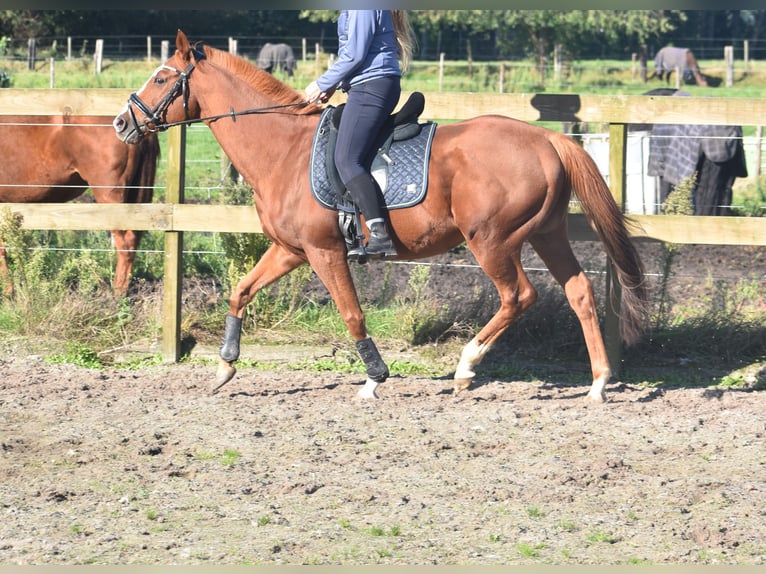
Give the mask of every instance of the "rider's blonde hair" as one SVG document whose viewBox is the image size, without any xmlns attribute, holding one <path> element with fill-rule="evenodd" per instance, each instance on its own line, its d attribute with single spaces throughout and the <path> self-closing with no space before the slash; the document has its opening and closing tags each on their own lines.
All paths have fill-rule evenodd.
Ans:
<svg viewBox="0 0 766 574">
<path fill-rule="evenodd" d="M 399 57 L 402 67 L 402 71 L 406 71 L 410 63 L 415 46 L 415 37 L 409 20 L 409 16 L 407 10 L 391 10 L 394 26 L 394 30 L 396 35 L 399 48 Z"/>
</svg>

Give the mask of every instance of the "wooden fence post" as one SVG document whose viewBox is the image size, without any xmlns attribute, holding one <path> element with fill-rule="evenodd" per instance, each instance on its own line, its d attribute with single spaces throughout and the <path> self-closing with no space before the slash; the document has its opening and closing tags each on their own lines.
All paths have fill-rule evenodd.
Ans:
<svg viewBox="0 0 766 574">
<path fill-rule="evenodd" d="M 505 88 L 505 75 L 506 69 L 505 62 L 501 62 L 499 72 L 499 92 L 504 94 Z"/>
<path fill-rule="evenodd" d="M 35 68 L 36 52 L 36 38 L 28 38 L 28 70 L 33 72 Z"/>
<path fill-rule="evenodd" d="M 164 259 L 162 319 L 162 357 L 165 362 L 176 362 L 180 359 L 181 345 L 181 318 L 183 251 L 183 231 L 167 231 L 164 236 Z M 186 138 L 186 125 L 172 126 L 168 131 L 166 204 L 184 203 Z"/>
<path fill-rule="evenodd" d="M 607 258 L 606 281 L 605 315 L 604 322 L 604 340 L 608 359 L 614 374 L 619 374 L 621 367 L 622 342 L 620 334 L 620 312 L 622 291 L 611 260 Z M 625 206 L 627 133 L 626 124 L 609 124 L 609 145 L 610 149 L 609 162 L 609 183 L 611 192 L 619 208 L 623 211 Z"/>
<path fill-rule="evenodd" d="M 445 53 L 440 53 L 439 68 L 439 92 L 443 91 L 444 70 L 445 60 Z"/>
<path fill-rule="evenodd" d="M 647 83 L 647 58 L 648 60 L 647 51 L 647 46 L 643 43 L 639 48 L 639 68 L 640 78 L 643 83 Z"/>
<path fill-rule="evenodd" d="M 733 87 L 734 67 L 733 46 L 724 46 L 724 55 L 726 70 L 726 87 Z"/>
</svg>

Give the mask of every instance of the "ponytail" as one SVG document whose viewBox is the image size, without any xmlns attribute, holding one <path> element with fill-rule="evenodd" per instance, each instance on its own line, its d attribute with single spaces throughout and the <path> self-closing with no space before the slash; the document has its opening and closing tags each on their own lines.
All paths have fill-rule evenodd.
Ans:
<svg viewBox="0 0 766 574">
<path fill-rule="evenodd" d="M 408 14 L 406 10 L 391 10 L 395 33 L 399 49 L 399 57 L 402 67 L 402 71 L 406 71 L 411 60 L 415 45 L 414 34 L 410 23 Z"/>
</svg>

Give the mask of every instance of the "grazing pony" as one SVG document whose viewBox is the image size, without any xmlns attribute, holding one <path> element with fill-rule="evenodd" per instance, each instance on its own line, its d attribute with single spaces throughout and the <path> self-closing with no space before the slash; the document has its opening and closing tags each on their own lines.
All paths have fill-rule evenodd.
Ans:
<svg viewBox="0 0 766 574">
<path fill-rule="evenodd" d="M 659 50 L 655 57 L 655 72 L 657 77 L 661 80 L 665 79 L 666 83 L 669 83 L 671 74 L 678 70 L 681 79 L 681 83 L 695 81 L 700 86 L 708 86 L 707 82 L 701 73 L 696 59 L 691 51 L 687 48 L 667 46 Z"/>
<path fill-rule="evenodd" d="M 284 71 L 288 77 L 292 77 L 296 68 L 296 62 L 293 50 L 288 44 L 282 43 L 274 44 L 270 43 L 266 43 L 260 51 L 257 60 L 258 67 L 272 74 L 278 70 Z"/>
<path fill-rule="evenodd" d="M 150 134 L 137 145 L 131 146 L 114 139 L 112 127 L 100 116 L 0 116 L 0 202 L 15 203 L 61 203 L 73 200 L 90 188 L 96 201 L 100 203 L 151 203 L 160 148 L 156 134 Z M 122 297 L 127 291 L 142 232 L 122 229 L 110 231 L 117 254 L 117 262 L 112 284 L 115 294 Z M 7 272 L 4 249 L 0 246 L 0 271 Z"/>
<path fill-rule="evenodd" d="M 594 161 L 582 147 L 563 134 L 499 115 L 488 115 L 438 127 L 432 140 L 426 197 L 418 205 L 390 211 L 390 221 L 399 259 L 410 260 L 438 255 L 465 242 L 498 290 L 501 308 L 464 348 L 454 374 L 455 392 L 467 389 L 475 376 L 474 369 L 502 333 L 537 299 L 536 291 L 526 276 L 521 261 L 522 245 L 529 242 L 561 285 L 580 322 L 590 358 L 593 380 L 588 396 L 597 402 L 605 399 L 604 388 L 612 374 L 600 329 L 592 285 L 570 248 L 567 226 L 570 196 L 573 191 L 610 258 L 622 291 L 621 322 L 623 340 L 634 343 L 642 332 L 647 298 L 642 263 L 629 236 L 624 215 L 616 204 Z M 214 392 L 233 377 L 240 350 L 241 325 L 247 307 L 257 292 L 307 262 L 329 290 L 367 368 L 367 380 L 359 396 L 375 398 L 376 388 L 390 373 L 368 333 L 347 259 L 347 248 L 336 211 L 320 205 L 310 191 L 309 165 L 322 107 L 307 103 L 303 95 L 243 59 L 208 46 L 193 47 L 179 29 L 174 55 L 161 65 L 114 119 L 115 135 L 124 142 L 137 143 L 148 134 L 180 122 L 205 121 L 226 154 L 253 189 L 254 201 L 264 233 L 274 242 L 251 271 L 236 285 L 231 295 Z"/>
</svg>

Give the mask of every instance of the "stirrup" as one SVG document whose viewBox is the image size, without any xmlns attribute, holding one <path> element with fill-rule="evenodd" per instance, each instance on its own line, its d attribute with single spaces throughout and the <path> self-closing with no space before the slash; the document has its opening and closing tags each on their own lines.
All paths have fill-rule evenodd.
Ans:
<svg viewBox="0 0 766 574">
<path fill-rule="evenodd" d="M 360 241 L 353 247 L 347 250 L 347 259 L 358 263 L 363 264 L 367 263 L 368 259 L 368 254 L 362 242 Z"/>
<path fill-rule="evenodd" d="M 362 232 L 362 224 L 360 215 L 360 211 L 357 205 L 354 205 L 353 222 L 350 228 L 350 232 L 353 233 L 353 244 L 347 241 L 347 245 L 354 245 L 348 247 L 347 254 L 347 259 L 350 261 L 354 261 L 360 264 L 365 264 L 368 260 L 368 255 L 364 245 L 364 235 Z"/>
</svg>

